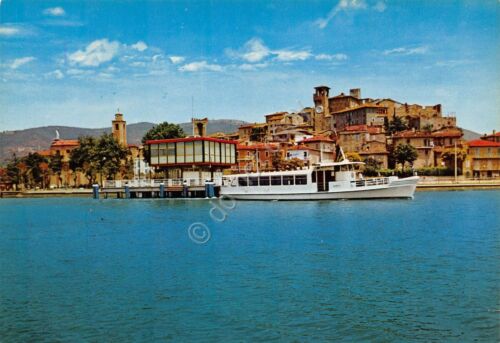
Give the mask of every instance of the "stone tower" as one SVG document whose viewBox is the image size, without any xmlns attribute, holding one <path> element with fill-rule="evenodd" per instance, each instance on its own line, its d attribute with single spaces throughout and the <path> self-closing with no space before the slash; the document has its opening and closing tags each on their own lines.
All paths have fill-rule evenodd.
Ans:
<svg viewBox="0 0 500 343">
<path fill-rule="evenodd" d="M 115 115 L 115 119 L 112 122 L 112 132 L 113 136 L 118 142 L 119 143 L 124 146 L 127 146 L 126 122 L 123 118 L 123 114 L 118 111 Z"/>
<path fill-rule="evenodd" d="M 313 96 L 313 100 L 315 105 L 314 114 L 314 129 L 316 132 L 330 129 L 330 123 L 329 123 L 331 115 L 329 109 L 329 92 L 330 88 L 326 86 L 319 86 L 315 88 L 315 92 Z"/>
<path fill-rule="evenodd" d="M 195 118 L 192 118 L 193 132 L 193 136 L 203 137 L 206 136 L 206 130 L 208 122 L 208 118 L 199 119 Z"/>
</svg>

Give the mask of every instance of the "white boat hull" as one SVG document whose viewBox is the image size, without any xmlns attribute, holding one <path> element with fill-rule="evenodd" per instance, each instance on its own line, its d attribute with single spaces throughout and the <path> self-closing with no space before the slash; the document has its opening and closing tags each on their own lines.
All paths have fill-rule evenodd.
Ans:
<svg viewBox="0 0 500 343">
<path fill-rule="evenodd" d="M 394 180 L 388 184 L 380 185 L 357 187 L 350 189 L 343 189 L 320 192 L 271 192 L 231 192 L 231 189 L 222 188 L 221 193 L 223 197 L 239 200 L 331 200 L 354 199 L 398 198 L 413 198 L 416 187 L 418 181 L 418 177 L 411 177 L 407 178 Z"/>
</svg>

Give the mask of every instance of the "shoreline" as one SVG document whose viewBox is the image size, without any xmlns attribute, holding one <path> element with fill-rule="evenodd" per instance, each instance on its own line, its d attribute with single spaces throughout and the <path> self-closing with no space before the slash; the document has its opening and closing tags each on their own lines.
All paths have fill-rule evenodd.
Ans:
<svg viewBox="0 0 500 343">
<path fill-rule="evenodd" d="M 498 181 L 485 181 L 481 182 L 467 181 L 460 181 L 456 183 L 452 181 L 428 181 L 417 184 L 416 192 L 429 191 L 451 191 L 484 190 L 493 190 L 500 189 L 500 180 Z M 93 192 L 92 189 L 61 189 L 57 190 L 48 190 L 26 191 L 0 191 L 0 199 L 5 198 L 37 198 L 60 197 L 92 197 Z"/>
</svg>

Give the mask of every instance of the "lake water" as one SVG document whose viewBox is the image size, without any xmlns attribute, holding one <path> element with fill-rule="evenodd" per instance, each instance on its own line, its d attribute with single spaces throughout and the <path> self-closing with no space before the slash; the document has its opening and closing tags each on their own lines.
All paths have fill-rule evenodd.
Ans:
<svg viewBox="0 0 500 343">
<path fill-rule="evenodd" d="M 213 341 L 354 341 L 498 341 L 500 337 L 500 191 L 466 191 L 461 192 L 417 192 L 414 200 L 388 200 L 309 202 L 237 202 L 222 222 L 219 208 L 208 213 L 215 205 L 223 209 L 232 204 L 195 200 L 97 200 L 82 198 L 0 199 L 0 341 L 94 341 Z M 210 240 L 204 244 L 194 243 L 187 230 L 195 222 L 210 230 Z M 192 239 L 203 240 L 202 230 L 190 230 Z"/>
</svg>

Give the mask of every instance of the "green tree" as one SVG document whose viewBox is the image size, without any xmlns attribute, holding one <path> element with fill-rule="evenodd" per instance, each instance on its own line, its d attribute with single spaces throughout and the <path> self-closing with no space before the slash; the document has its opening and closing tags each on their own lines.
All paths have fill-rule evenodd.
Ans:
<svg viewBox="0 0 500 343">
<path fill-rule="evenodd" d="M 428 133 L 432 132 L 433 128 L 433 124 L 427 123 L 429 124 L 424 125 L 422 129 L 423 131 L 428 132 L 430 132 Z"/>
<path fill-rule="evenodd" d="M 22 159 L 22 160 L 26 166 L 25 177 L 27 184 L 30 188 L 33 188 L 40 184 L 41 184 L 43 177 L 42 172 L 40 168 L 41 163 L 47 162 L 46 158 L 35 152 L 36 153 L 30 153 Z"/>
<path fill-rule="evenodd" d="M 7 161 L 6 168 L 6 176 L 5 176 L 8 181 L 14 185 L 16 191 L 17 190 L 18 190 L 20 185 L 22 184 L 22 178 L 20 166 L 21 161 L 20 160 L 14 153 L 11 158 Z"/>
<path fill-rule="evenodd" d="M 98 173 L 106 179 L 113 178 L 120 170 L 123 164 L 129 155 L 128 149 L 120 144 L 111 134 L 104 134 L 97 139 L 89 136 L 79 137 L 79 146 L 71 151 L 70 158 L 70 168 L 74 171 L 79 171 L 83 172 L 89 181 L 89 185 L 96 182 Z"/>
<path fill-rule="evenodd" d="M 416 148 L 415 148 L 409 144 L 399 144 L 394 148 L 393 153 L 393 157 L 396 163 L 401 163 L 403 170 L 404 170 L 405 163 L 407 162 L 412 166 L 414 161 L 417 159 L 418 155 Z"/>
<path fill-rule="evenodd" d="M 355 152 L 348 152 L 344 154 L 349 161 L 356 162 L 360 162 L 362 160 L 359 154 Z"/>
<path fill-rule="evenodd" d="M 387 121 L 385 124 L 385 129 L 388 134 L 392 134 L 397 132 L 404 131 L 408 129 L 408 125 L 406 123 L 402 118 L 395 115 L 394 114 L 392 121 Z"/>
<path fill-rule="evenodd" d="M 364 166 L 364 173 L 368 176 L 377 176 L 382 163 L 378 161 L 374 158 L 373 157 L 369 157 L 364 160 L 365 165 Z"/>
<path fill-rule="evenodd" d="M 446 148 L 443 152 L 441 156 L 441 159 L 445 162 L 446 166 L 454 170 L 455 166 L 455 149 L 453 148 Z M 467 156 L 467 149 L 463 148 L 464 147 L 460 147 L 456 149 L 457 163 L 457 170 L 460 175 L 462 172 L 462 165 Z"/>
<path fill-rule="evenodd" d="M 80 171 L 87 177 L 90 186 L 95 182 L 97 175 L 97 157 L 96 159 L 97 151 L 97 143 L 95 138 L 90 136 L 83 136 L 78 139 L 79 143 L 79 146 L 71 151 L 70 156 L 70 160 L 69 164 L 70 168 L 74 171 Z"/>
<path fill-rule="evenodd" d="M 49 168 L 53 174 L 57 175 L 57 187 L 61 187 L 61 180 L 62 180 L 61 176 L 63 168 L 63 158 L 61 154 L 59 153 L 54 154 L 56 155 L 51 156 L 49 164 Z"/>
<path fill-rule="evenodd" d="M 143 153 L 145 162 L 150 163 L 150 155 L 149 146 L 145 145 L 146 141 L 151 140 L 163 139 L 180 138 L 185 137 L 185 134 L 183 130 L 179 125 L 166 122 L 163 122 L 154 126 L 149 130 L 145 134 L 142 139 L 142 143 L 144 146 L 144 151 Z"/>
<path fill-rule="evenodd" d="M 107 179 L 114 179 L 116 174 L 120 171 L 122 165 L 126 160 L 129 155 L 129 150 L 118 142 L 113 136 L 112 134 L 103 134 L 97 142 L 94 156 L 99 173 Z"/>
</svg>

